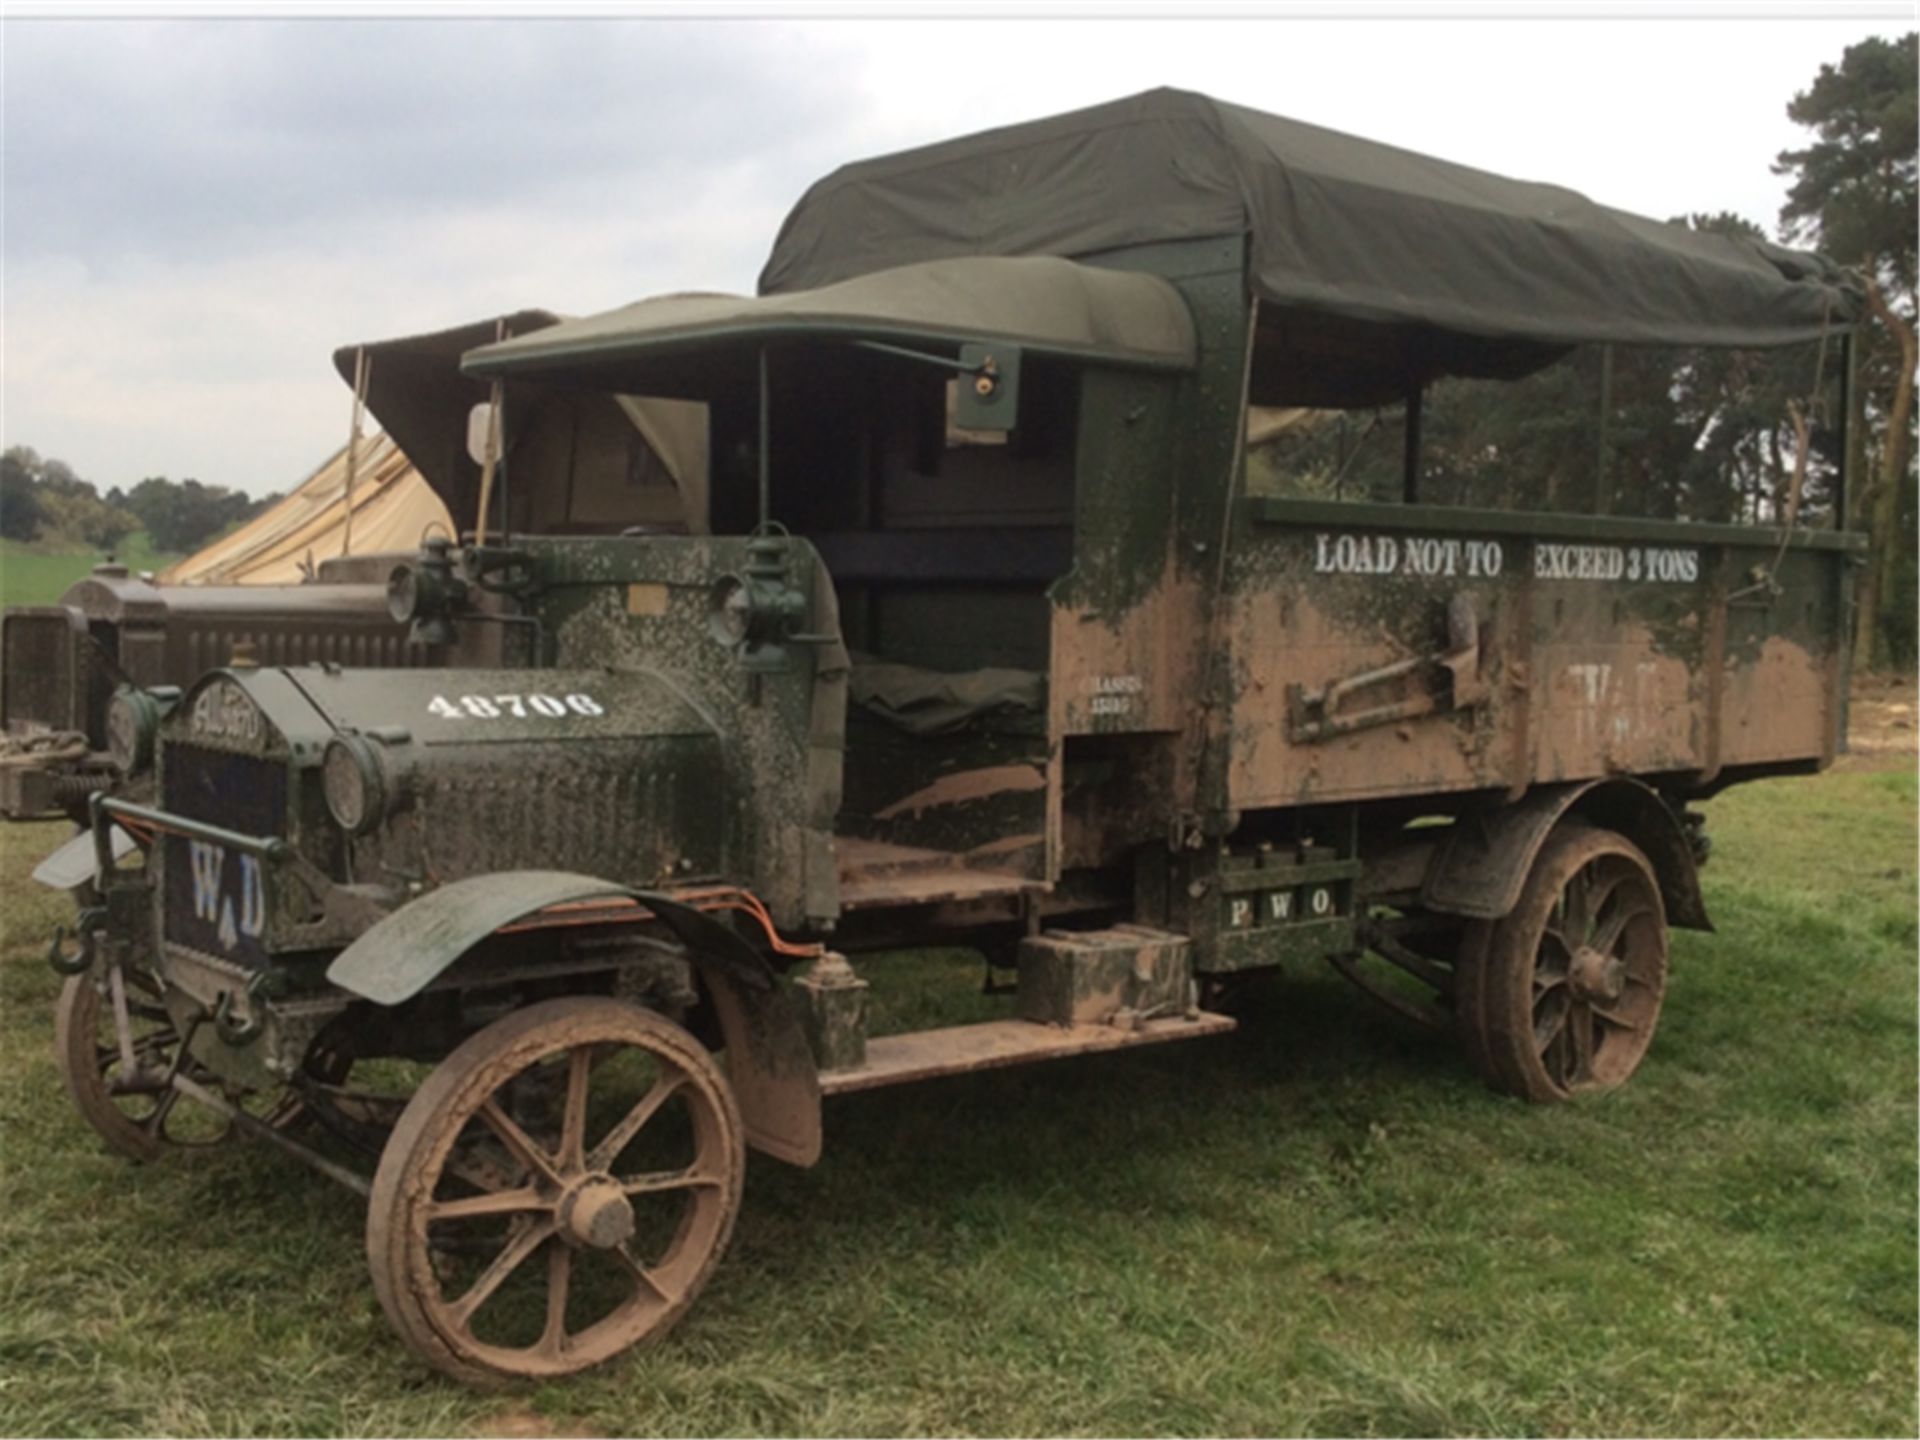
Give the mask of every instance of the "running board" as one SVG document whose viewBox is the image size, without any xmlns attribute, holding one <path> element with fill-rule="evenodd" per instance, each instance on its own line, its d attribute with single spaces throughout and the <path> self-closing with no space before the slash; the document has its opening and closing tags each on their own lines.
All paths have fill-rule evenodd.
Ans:
<svg viewBox="0 0 1920 1440">
<path fill-rule="evenodd" d="M 1147 1021 L 1132 1029 L 1094 1024 L 1059 1026 L 1018 1019 L 1002 1020 L 880 1037 L 867 1041 L 864 1066 L 819 1074 L 821 1094 L 831 1096 L 934 1078 L 1228 1033 L 1238 1024 L 1226 1015 L 1200 1012 L 1193 1018 L 1172 1018 Z"/>
</svg>

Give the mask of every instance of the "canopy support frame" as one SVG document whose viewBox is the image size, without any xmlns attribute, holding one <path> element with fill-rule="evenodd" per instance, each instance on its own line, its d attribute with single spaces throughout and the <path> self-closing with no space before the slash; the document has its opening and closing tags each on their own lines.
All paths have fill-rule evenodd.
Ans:
<svg viewBox="0 0 1920 1440">
<path fill-rule="evenodd" d="M 769 347 L 763 344 L 758 351 L 757 363 L 758 375 L 758 406 L 757 483 L 758 529 L 765 530 L 771 522 L 770 417 L 770 382 Z"/>
<path fill-rule="evenodd" d="M 1424 389 L 1416 380 L 1408 391 L 1404 407 L 1403 500 L 1407 504 L 1418 503 L 1419 454 L 1421 445 Z"/>
<path fill-rule="evenodd" d="M 1610 430 L 1614 389 L 1614 347 L 1610 342 L 1600 345 L 1599 406 L 1596 442 L 1596 465 L 1593 507 L 1596 514 L 1610 513 L 1610 489 L 1608 479 L 1611 460 L 1612 438 Z"/>
<path fill-rule="evenodd" d="M 345 494 L 342 546 L 341 556 L 350 556 L 352 552 L 352 530 L 354 510 L 354 495 L 367 394 L 371 376 L 372 359 L 362 345 L 355 352 L 354 388 L 344 484 Z"/>
<path fill-rule="evenodd" d="M 476 520 L 476 543 L 485 546 L 489 527 L 491 499 L 500 457 L 504 398 L 504 381 L 497 375 L 491 383 L 488 416 Z M 507 327 L 504 319 L 496 322 L 496 344 L 507 338 Z M 507 508 L 503 478 L 502 509 Z"/>
</svg>

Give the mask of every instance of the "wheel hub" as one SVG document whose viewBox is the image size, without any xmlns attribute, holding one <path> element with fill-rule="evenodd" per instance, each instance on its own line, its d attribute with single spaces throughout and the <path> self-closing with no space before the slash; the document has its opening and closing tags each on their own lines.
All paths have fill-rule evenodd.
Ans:
<svg viewBox="0 0 1920 1440">
<path fill-rule="evenodd" d="M 613 1249 L 631 1238 L 635 1229 L 635 1217 L 631 1203 L 618 1183 L 604 1173 L 585 1177 L 569 1188 L 559 1206 L 560 1231 L 570 1243 L 595 1249 Z"/>
<path fill-rule="evenodd" d="M 1575 997 L 1583 1002 L 1609 1004 L 1619 999 L 1624 992 L 1627 978 L 1626 965 L 1620 958 L 1583 945 L 1573 956 L 1568 973 L 1569 986 Z"/>
</svg>

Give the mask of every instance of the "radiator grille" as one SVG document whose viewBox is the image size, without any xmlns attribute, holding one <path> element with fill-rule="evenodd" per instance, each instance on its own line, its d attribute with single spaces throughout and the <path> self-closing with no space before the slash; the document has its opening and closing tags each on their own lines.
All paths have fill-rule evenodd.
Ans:
<svg viewBox="0 0 1920 1440">
<path fill-rule="evenodd" d="M 182 635 L 188 673 L 193 676 L 227 665 L 241 642 L 252 644 L 257 662 L 265 666 L 299 666 L 323 662 L 350 668 L 393 668 L 425 666 L 432 658 L 426 646 L 409 644 L 406 630 L 383 623 L 379 628 L 353 629 L 332 625 L 301 630 L 295 621 L 274 624 L 256 623 L 234 626 L 189 625 Z"/>
<path fill-rule="evenodd" d="M 458 836 L 459 853 L 452 863 L 470 873 L 523 866 L 536 854 L 542 867 L 599 873 L 632 837 L 635 816 L 643 815 L 659 778 L 626 770 L 597 773 L 575 766 L 549 767 L 534 763 L 517 775 L 495 771 L 441 780 L 425 808 L 424 818 L 436 851 L 447 848 L 448 838 Z"/>
<path fill-rule="evenodd" d="M 85 725 L 77 671 L 83 660 L 77 652 L 85 632 L 75 628 L 71 614 L 61 607 L 10 611 L 0 623 L 0 711 L 8 728 L 43 726 L 55 729 L 78 729 Z"/>
<path fill-rule="evenodd" d="M 162 848 L 166 938 L 196 950 L 254 966 L 266 962 L 267 879 L 259 862 L 212 843 L 169 834 Z M 258 837 L 285 834 L 288 773 L 285 762 L 186 744 L 167 744 L 163 760 L 162 809 Z"/>
</svg>

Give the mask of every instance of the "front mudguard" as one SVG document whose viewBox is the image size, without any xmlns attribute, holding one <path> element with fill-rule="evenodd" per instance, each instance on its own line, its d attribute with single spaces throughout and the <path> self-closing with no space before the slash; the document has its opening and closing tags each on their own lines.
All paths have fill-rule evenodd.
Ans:
<svg viewBox="0 0 1920 1440">
<path fill-rule="evenodd" d="M 472 877 L 438 888 L 395 911 L 362 934 L 330 963 L 326 978 L 336 986 L 386 1007 L 400 1004 L 418 994 L 488 936 L 559 905 L 626 898 L 641 904 L 680 941 L 712 1003 L 723 1036 L 726 1062 L 750 1146 L 801 1167 L 815 1164 L 822 1148 L 819 1076 L 791 999 L 763 958 L 725 923 L 670 897 L 571 872 L 530 871 Z"/>
</svg>

